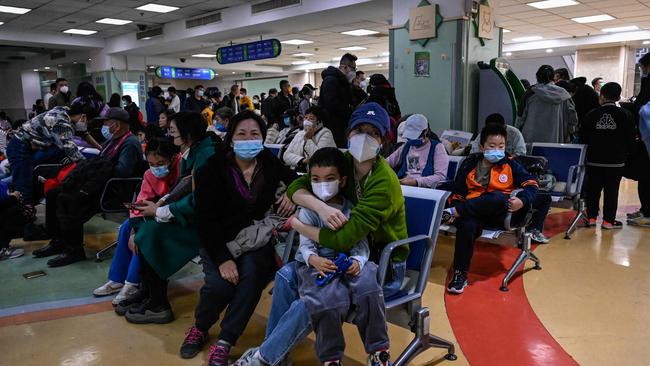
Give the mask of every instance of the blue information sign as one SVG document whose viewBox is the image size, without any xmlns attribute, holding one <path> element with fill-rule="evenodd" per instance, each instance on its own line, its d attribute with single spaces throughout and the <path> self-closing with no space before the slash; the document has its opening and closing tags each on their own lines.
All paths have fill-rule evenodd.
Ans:
<svg viewBox="0 0 650 366">
<path fill-rule="evenodd" d="M 218 63 L 225 64 L 266 59 L 278 57 L 281 52 L 281 44 L 279 40 L 274 39 L 260 41 L 224 47 L 219 48 L 216 53 Z"/>
<path fill-rule="evenodd" d="M 215 75 L 214 70 L 210 69 L 186 68 L 182 68 L 167 66 L 161 66 L 156 69 L 156 73 L 158 77 L 165 79 L 181 79 L 204 80 L 210 80 L 214 79 Z"/>
</svg>

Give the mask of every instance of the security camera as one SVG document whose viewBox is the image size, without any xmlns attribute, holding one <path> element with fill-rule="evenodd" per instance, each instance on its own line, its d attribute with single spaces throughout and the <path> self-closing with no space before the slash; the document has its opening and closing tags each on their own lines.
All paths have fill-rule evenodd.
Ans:
<svg viewBox="0 0 650 366">
<path fill-rule="evenodd" d="M 137 24 L 138 29 L 141 31 L 145 31 L 147 29 L 147 25 L 145 24 Z"/>
<path fill-rule="evenodd" d="M 180 58 L 180 60 L 179 58 L 180 62 L 185 63 L 186 62 L 186 58 Z"/>
</svg>

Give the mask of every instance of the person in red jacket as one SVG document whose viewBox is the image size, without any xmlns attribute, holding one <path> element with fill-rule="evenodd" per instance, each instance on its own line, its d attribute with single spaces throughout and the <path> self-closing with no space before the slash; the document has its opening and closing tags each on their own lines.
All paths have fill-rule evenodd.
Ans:
<svg viewBox="0 0 650 366">
<path fill-rule="evenodd" d="M 508 212 L 513 212 L 512 223 L 520 222 L 534 202 L 538 191 L 538 182 L 521 165 L 505 154 L 507 131 L 504 125 L 489 124 L 481 130 L 480 153 L 471 155 L 462 163 L 459 169 L 450 201 L 451 207 L 443 212 L 443 221 L 450 223 L 453 222 L 457 228 L 454 258 L 454 275 L 447 287 L 447 292 L 461 294 L 468 283 L 467 276 L 473 252 L 474 240 L 479 237 L 484 227 L 501 227 Z M 518 188 L 523 190 L 511 199 L 511 193 Z"/>
</svg>

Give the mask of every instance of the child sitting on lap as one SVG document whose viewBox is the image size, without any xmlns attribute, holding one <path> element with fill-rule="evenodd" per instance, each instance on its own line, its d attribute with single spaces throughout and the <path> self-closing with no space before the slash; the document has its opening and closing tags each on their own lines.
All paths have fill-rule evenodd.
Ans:
<svg viewBox="0 0 650 366">
<path fill-rule="evenodd" d="M 357 314 L 354 321 L 363 339 L 365 349 L 369 356 L 369 366 L 390 365 L 388 350 L 389 346 L 382 289 L 377 280 L 377 264 L 368 261 L 370 252 L 368 243 L 365 239 L 353 246 L 347 254 L 352 263 L 344 276 L 336 276 L 324 286 L 317 286 L 316 279 L 318 275 L 325 276 L 337 269 L 334 261 L 339 253 L 301 235 L 299 249 L 296 255 L 300 297 L 305 303 L 311 317 L 313 328 L 316 334 L 316 350 L 319 361 L 328 366 L 339 366 L 344 355 L 345 343 L 342 325 L 351 305 L 355 305 Z M 346 167 L 347 162 L 342 152 L 335 148 L 323 148 L 314 153 L 309 163 L 312 190 L 315 195 L 329 205 L 339 209 L 348 217 L 352 210 L 352 203 L 339 194 L 339 189 L 345 186 L 347 179 L 343 174 L 348 171 Z M 299 216 L 294 222 L 294 226 L 304 224 L 319 227 L 325 227 L 318 214 L 305 208 L 301 208 Z"/>
</svg>

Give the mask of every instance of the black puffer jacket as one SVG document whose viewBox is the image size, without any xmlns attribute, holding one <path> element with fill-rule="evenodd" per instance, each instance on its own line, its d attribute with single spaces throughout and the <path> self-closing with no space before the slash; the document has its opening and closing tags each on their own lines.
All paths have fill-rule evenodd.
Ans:
<svg viewBox="0 0 650 366">
<path fill-rule="evenodd" d="M 322 72 L 323 81 L 321 85 L 318 105 L 324 109 L 327 113 L 327 117 L 324 121 L 324 126 L 330 129 L 334 137 L 334 139 L 338 147 L 347 147 L 347 142 L 345 138 L 345 132 L 348 126 L 350 117 L 353 111 L 352 102 L 352 93 L 351 84 L 343 73 L 336 67 L 330 66 Z"/>
</svg>

